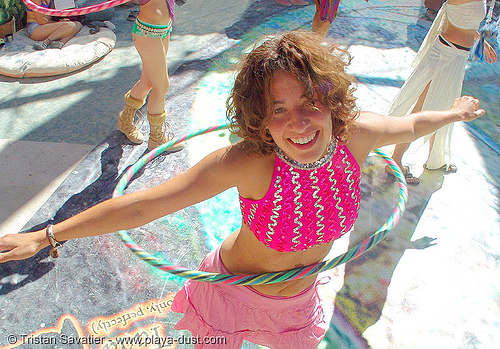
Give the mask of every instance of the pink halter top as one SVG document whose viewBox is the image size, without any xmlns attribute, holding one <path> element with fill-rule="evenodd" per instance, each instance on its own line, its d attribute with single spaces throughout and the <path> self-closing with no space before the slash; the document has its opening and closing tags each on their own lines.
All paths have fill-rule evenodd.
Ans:
<svg viewBox="0 0 500 349">
<path fill-rule="evenodd" d="M 345 145 L 337 145 L 337 141 L 332 141 L 326 155 L 315 163 L 307 164 L 300 164 L 288 158 L 279 148 L 275 149 L 277 156 L 275 162 L 272 183 L 266 195 L 261 200 L 252 200 L 240 196 L 240 204 L 244 224 L 248 226 L 258 239 L 267 246 L 278 251 L 292 251 L 305 250 L 317 244 L 327 243 L 340 237 L 352 228 L 357 217 L 360 204 L 360 169 L 356 161 Z"/>
</svg>

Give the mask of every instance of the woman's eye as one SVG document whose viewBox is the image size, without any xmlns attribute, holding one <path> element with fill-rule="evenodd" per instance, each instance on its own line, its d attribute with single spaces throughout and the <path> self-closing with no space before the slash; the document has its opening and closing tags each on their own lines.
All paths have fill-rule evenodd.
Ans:
<svg viewBox="0 0 500 349">
<path fill-rule="evenodd" d="M 283 107 L 277 107 L 279 108 L 275 108 L 274 113 L 277 114 L 283 113 L 285 110 Z"/>
</svg>

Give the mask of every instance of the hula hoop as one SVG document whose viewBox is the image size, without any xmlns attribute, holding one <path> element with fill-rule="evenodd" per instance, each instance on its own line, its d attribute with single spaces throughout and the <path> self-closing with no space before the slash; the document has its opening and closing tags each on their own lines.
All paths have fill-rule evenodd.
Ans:
<svg viewBox="0 0 500 349">
<path fill-rule="evenodd" d="M 379 148 L 373 151 L 382 158 L 388 165 L 397 179 L 399 190 L 399 198 L 391 216 L 378 230 L 365 240 L 345 253 L 331 259 L 307 266 L 284 271 L 259 274 L 243 275 L 221 274 L 188 269 L 181 266 L 171 265 L 147 252 L 140 246 L 123 229 L 117 234 L 124 243 L 137 257 L 158 269 L 188 279 L 204 282 L 237 285 L 257 285 L 294 280 L 322 272 L 359 257 L 363 253 L 369 250 L 379 243 L 398 222 L 405 209 L 408 193 L 404 175 L 391 157 Z M 139 159 L 120 179 L 113 193 L 113 197 L 121 196 L 133 176 L 150 161 L 176 144 L 194 137 L 211 132 L 228 128 L 227 124 L 213 126 L 176 138 L 154 149 Z"/>
<path fill-rule="evenodd" d="M 132 0 L 112 0 L 101 3 L 80 8 L 70 9 L 53 9 L 45 8 L 41 6 L 36 4 L 31 0 L 22 0 L 27 7 L 29 9 L 42 14 L 47 15 L 63 17 L 70 16 L 75 16 L 102 11 L 131 1 Z"/>
</svg>

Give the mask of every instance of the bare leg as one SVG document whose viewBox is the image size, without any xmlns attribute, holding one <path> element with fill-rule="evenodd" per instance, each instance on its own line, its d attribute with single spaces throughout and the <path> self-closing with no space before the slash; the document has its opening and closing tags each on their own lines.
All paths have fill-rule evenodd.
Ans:
<svg viewBox="0 0 500 349">
<path fill-rule="evenodd" d="M 134 98 L 141 100 L 145 100 L 152 88 L 152 83 L 147 75 L 146 71 L 143 68 L 141 71 L 141 75 L 139 79 L 134 85 L 131 89 L 130 95 Z"/>
<path fill-rule="evenodd" d="M 412 175 L 408 166 L 403 166 L 402 162 L 402 158 L 404 154 L 409 147 L 410 143 L 402 143 L 396 145 L 393 153 L 392 157 L 396 163 L 402 170 L 406 180 L 408 184 L 416 185 L 420 183 L 419 179 Z M 430 84 L 429 82 L 419 97 L 414 107 L 410 113 L 414 113 L 418 112 L 422 110 L 423 103 L 426 97 Z M 388 169 L 386 166 L 386 172 Z"/>
<path fill-rule="evenodd" d="M 326 36 L 331 25 L 331 24 L 328 20 L 324 21 L 321 20 L 321 18 L 320 14 L 317 10 L 313 18 L 312 25 L 312 31 L 317 34 L 323 37 L 327 37 Z M 336 14 L 335 12 L 335 16 L 336 18 Z"/>
<path fill-rule="evenodd" d="M 155 114 L 162 114 L 165 110 L 165 99 L 169 85 L 168 71 L 166 57 L 168 49 L 169 39 L 170 35 L 163 39 L 140 36 L 133 34 L 134 44 L 142 60 L 142 66 L 141 77 L 138 82 L 134 85 L 130 93 L 132 97 L 139 99 L 144 99 L 150 90 L 148 101 L 148 113 Z"/>
<path fill-rule="evenodd" d="M 400 168 L 403 168 L 402 162 L 402 158 L 404 154 L 408 148 L 409 147 L 409 143 L 403 143 L 399 144 L 396 144 L 392 157 L 396 163 Z"/>
<path fill-rule="evenodd" d="M 422 110 L 423 101 L 424 101 L 430 85 L 430 82 L 429 82 L 416 104 L 412 112 L 417 112 Z M 442 167 L 444 167 L 445 171 L 449 173 L 453 173 L 457 172 L 457 168 L 455 165 L 451 164 L 446 164 Z M 435 138 L 435 134 L 432 134 L 429 139 L 429 157 L 434 144 Z M 425 165 L 424 163 L 424 166 L 427 170 L 427 161 Z M 402 158 L 402 153 L 401 156 Z M 396 159 L 395 160 L 397 163 Z"/>
<path fill-rule="evenodd" d="M 54 40 L 58 40 L 62 43 L 65 44 L 79 33 L 82 27 L 82 24 L 79 22 L 69 22 L 73 24 L 74 24 L 73 29 L 70 33 L 71 34 L 67 35 L 60 39 L 56 39 Z"/>
<path fill-rule="evenodd" d="M 429 142 L 429 154 L 432 148 L 434 143 L 435 136 L 434 134 L 430 137 Z"/>
<path fill-rule="evenodd" d="M 402 162 L 402 158 L 405 152 L 408 148 L 409 147 L 409 143 L 402 143 L 396 145 L 394 152 L 392 157 L 397 164 L 402 168 L 403 168 Z M 414 107 L 411 112 L 411 113 L 415 113 L 421 111 L 422 109 L 423 103 L 426 97 L 430 84 L 430 82 L 429 82 L 422 93 L 419 97 Z"/>
<path fill-rule="evenodd" d="M 141 98 L 149 92 L 148 103 L 148 119 L 150 126 L 150 135 L 148 143 L 148 149 L 152 149 L 166 142 L 173 136 L 166 131 L 164 123 L 166 119 L 165 108 L 165 100 L 169 86 L 168 70 L 166 57 L 168 51 L 170 35 L 163 39 L 139 36 L 134 34 L 133 37 L 135 46 L 141 57 L 143 64 L 140 80 L 134 86 L 131 91 L 131 95 L 135 98 Z M 184 147 L 184 143 L 182 142 L 169 148 L 170 152 L 179 151 Z"/>
<path fill-rule="evenodd" d="M 134 44 L 142 60 L 142 66 L 140 79 L 134 85 L 131 90 L 125 94 L 125 100 L 126 104 L 123 110 L 119 114 L 118 123 L 117 128 L 126 135 L 129 140 L 136 144 L 143 143 L 144 137 L 140 131 L 134 124 L 134 117 L 137 110 L 142 107 L 147 96 L 153 88 L 153 81 L 150 77 L 156 65 L 159 65 L 159 72 L 164 71 L 163 80 L 168 79 L 166 72 L 166 52 L 161 38 L 149 38 L 133 34 Z M 158 110 L 158 114 L 164 114 L 164 107 L 166 91 L 168 86 L 164 90 L 162 101 L 158 107 L 158 97 L 156 93 L 149 102 L 153 101 L 153 106 L 149 105 L 149 109 Z M 162 84 L 162 73 L 156 75 Z M 149 42 L 151 50 L 146 50 Z M 148 53 L 153 52 L 152 56 Z M 159 85 L 155 80 L 156 86 Z"/>
<path fill-rule="evenodd" d="M 52 41 L 59 41 L 64 44 L 68 42 L 72 38 L 80 31 L 82 26 L 79 22 L 62 21 L 58 22 L 44 24 L 37 27 L 33 32 L 30 38 L 37 41 L 43 41 L 48 44 Z"/>
</svg>

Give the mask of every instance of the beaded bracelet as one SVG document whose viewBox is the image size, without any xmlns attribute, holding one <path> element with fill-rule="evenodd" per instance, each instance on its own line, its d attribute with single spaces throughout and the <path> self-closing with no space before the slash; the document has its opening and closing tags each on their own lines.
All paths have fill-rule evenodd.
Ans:
<svg viewBox="0 0 500 349">
<path fill-rule="evenodd" d="M 50 251 L 50 256 L 53 258 L 58 258 L 59 254 L 58 248 L 62 246 L 62 244 L 55 239 L 53 231 L 53 226 L 54 225 L 50 224 L 46 227 L 46 234 L 49 244 L 53 247 Z"/>
</svg>

